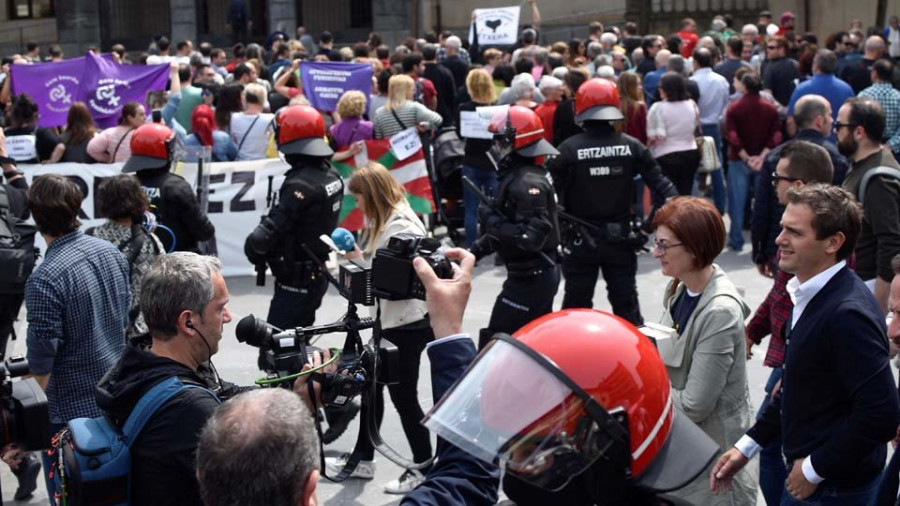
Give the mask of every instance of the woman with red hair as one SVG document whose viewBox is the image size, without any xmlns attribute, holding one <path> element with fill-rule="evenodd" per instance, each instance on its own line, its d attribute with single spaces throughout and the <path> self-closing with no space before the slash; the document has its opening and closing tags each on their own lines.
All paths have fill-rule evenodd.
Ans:
<svg viewBox="0 0 900 506">
<path fill-rule="evenodd" d="M 238 150 L 230 135 L 218 129 L 214 113 L 211 107 L 207 105 L 200 105 L 194 108 L 191 119 L 191 127 L 192 133 L 186 137 L 184 142 L 186 149 L 185 162 L 197 162 L 197 149 L 190 149 L 200 147 L 212 147 L 212 162 L 232 161 L 236 159 Z"/>
</svg>

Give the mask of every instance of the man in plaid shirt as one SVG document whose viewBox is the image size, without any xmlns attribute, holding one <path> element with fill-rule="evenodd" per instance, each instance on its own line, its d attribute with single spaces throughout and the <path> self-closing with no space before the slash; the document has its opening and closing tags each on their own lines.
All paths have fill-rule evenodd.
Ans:
<svg viewBox="0 0 900 506">
<path fill-rule="evenodd" d="M 27 312 L 27 356 L 31 373 L 45 391 L 48 400 L 51 436 L 73 418 L 102 416 L 94 398 L 94 387 L 119 358 L 125 346 L 125 332 L 131 300 L 128 264 L 120 251 L 108 241 L 88 236 L 78 230 L 80 224 L 78 217 L 83 196 L 77 185 L 63 176 L 50 174 L 35 179 L 28 192 L 28 205 L 38 229 L 48 245 L 43 262 L 36 268 L 27 281 L 25 296 Z M 44 469 L 49 472 L 51 462 L 44 453 Z M 53 490 L 49 478 L 47 490 Z"/>
<path fill-rule="evenodd" d="M 759 414 L 763 413 L 780 385 L 785 354 L 784 328 L 791 316 L 793 305 L 786 288 L 787 283 L 794 275 L 777 269 L 774 274 L 775 280 L 771 290 L 746 327 L 747 358 L 752 356 L 751 349 L 754 344 L 759 344 L 766 335 L 772 335 L 763 364 L 773 368 L 765 388 L 766 396 L 760 406 Z M 786 195 L 789 188 L 815 183 L 832 183 L 834 170 L 831 157 L 825 148 L 807 141 L 798 140 L 788 142 L 780 148 L 779 159 L 772 177 L 772 183 L 778 200 L 782 205 L 786 205 Z M 787 474 L 781 447 L 781 439 L 779 438 L 763 448 L 760 454 L 760 487 L 768 504 L 779 504 Z"/>
<path fill-rule="evenodd" d="M 873 84 L 860 92 L 858 97 L 871 99 L 880 103 L 885 114 L 885 128 L 882 140 L 890 147 L 896 158 L 900 153 L 900 92 L 892 86 L 892 78 L 894 66 L 888 59 L 880 59 L 873 64 L 872 73 Z"/>
</svg>

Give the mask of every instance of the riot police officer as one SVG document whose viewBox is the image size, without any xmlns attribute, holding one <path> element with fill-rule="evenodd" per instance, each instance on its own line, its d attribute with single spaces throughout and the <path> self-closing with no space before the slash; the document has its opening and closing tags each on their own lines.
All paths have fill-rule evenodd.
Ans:
<svg viewBox="0 0 900 506">
<path fill-rule="evenodd" d="M 495 206 L 482 205 L 479 209 L 479 217 L 484 235 L 471 249 L 478 259 L 495 250 L 506 265 L 508 276 L 494 306 L 488 328 L 481 331 L 480 348 L 496 332 L 513 332 L 533 320 L 552 311 L 552 302 L 558 288 L 560 276 L 556 261 L 559 239 L 555 197 L 546 170 L 537 159 L 558 153 L 543 137 L 543 126 L 540 119 L 533 111 L 521 106 L 511 106 L 508 111 L 501 112 L 492 119 L 489 129 L 495 136 L 494 160 L 498 160 L 499 179 Z"/>
<path fill-rule="evenodd" d="M 247 238 L 245 244 L 245 253 L 250 261 L 259 267 L 267 263 L 276 279 L 274 291 L 267 319 L 270 324 L 282 329 L 312 325 L 328 284 L 321 266 L 328 257 L 329 248 L 318 239 L 321 234 L 330 234 L 337 225 L 343 196 L 343 181 L 327 159 L 334 153 L 324 140 L 325 128 L 323 119 L 319 112 L 308 106 L 298 105 L 281 109 L 275 120 L 275 132 L 278 149 L 291 166 L 280 190 L 277 202 Z M 307 250 L 316 257 L 311 258 Z"/>
<path fill-rule="evenodd" d="M 131 156 L 123 167 L 122 172 L 127 173 L 133 172 L 147 192 L 151 207 L 155 213 L 159 225 L 155 232 L 165 247 L 167 251 L 187 251 L 199 253 L 198 242 L 211 240 L 215 235 L 215 227 L 200 207 L 192 187 L 180 176 L 169 172 L 173 160 L 175 140 L 175 133 L 166 126 L 156 123 L 149 123 L 136 128 L 130 140 Z"/>
<path fill-rule="evenodd" d="M 657 202 L 678 194 L 674 185 L 661 174 L 660 168 L 648 149 L 635 138 L 616 132 L 612 123 L 624 119 L 619 107 L 619 93 L 614 83 L 596 77 L 584 83 L 576 93 L 576 121 L 583 125 L 584 132 L 569 138 L 559 146 L 560 155 L 551 161 L 548 166 L 561 206 L 578 220 L 566 235 L 562 268 L 566 280 L 563 308 L 590 308 L 599 272 L 603 274 L 613 312 L 636 325 L 643 324 L 636 289 L 637 251 L 645 242 L 631 214 L 635 175 L 641 175 L 655 196 Z"/>
</svg>

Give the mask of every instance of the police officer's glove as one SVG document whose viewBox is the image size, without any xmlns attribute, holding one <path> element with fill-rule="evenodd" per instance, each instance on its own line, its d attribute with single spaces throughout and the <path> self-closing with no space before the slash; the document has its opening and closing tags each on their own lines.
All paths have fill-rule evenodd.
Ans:
<svg viewBox="0 0 900 506">
<path fill-rule="evenodd" d="M 540 251 L 546 242 L 547 238 L 552 231 L 552 226 L 548 221 L 537 218 L 532 218 L 527 224 L 523 234 L 518 239 L 518 244 L 520 248 L 526 251 Z"/>
<path fill-rule="evenodd" d="M 265 261 L 266 255 L 271 251 L 278 239 L 274 225 L 268 217 L 263 217 L 260 223 L 250 234 L 245 241 L 244 250 L 245 254 L 250 262 L 254 264 L 258 264 Z"/>
<path fill-rule="evenodd" d="M 485 205 L 480 205 L 477 211 L 478 217 L 478 222 L 483 225 L 487 225 L 491 217 L 495 214 L 493 209 Z"/>
</svg>

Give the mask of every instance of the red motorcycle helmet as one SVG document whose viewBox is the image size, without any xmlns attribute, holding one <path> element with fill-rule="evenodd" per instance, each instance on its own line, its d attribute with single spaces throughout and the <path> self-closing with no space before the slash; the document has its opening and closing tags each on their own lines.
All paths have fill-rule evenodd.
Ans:
<svg viewBox="0 0 900 506">
<path fill-rule="evenodd" d="M 275 119 L 275 133 L 278 150 L 285 154 L 298 154 L 319 157 L 328 157 L 332 155 L 333 151 L 324 140 L 326 134 L 324 121 L 320 113 L 314 108 L 304 105 L 287 106 L 280 110 Z"/>
<path fill-rule="evenodd" d="M 495 140 L 505 144 L 524 157 L 533 157 L 549 155 L 559 155 L 558 151 L 548 142 L 543 137 L 544 127 L 540 119 L 534 111 L 522 106 L 513 105 L 506 110 L 499 111 L 492 118 L 487 130 L 495 135 Z"/>
<path fill-rule="evenodd" d="M 573 309 L 556 312 L 537 319 L 512 335 L 496 334 L 463 376 L 426 416 L 424 425 L 439 435 L 485 461 L 503 466 L 507 472 L 542 489 L 558 491 L 602 458 L 623 471 L 620 476 L 630 476 L 635 485 L 660 493 L 680 488 L 698 476 L 718 453 L 718 445 L 674 406 L 667 370 L 652 341 L 628 322 L 608 313 L 587 309 Z"/>
<path fill-rule="evenodd" d="M 575 101 L 576 122 L 580 124 L 587 120 L 595 120 L 616 121 L 625 119 L 620 109 L 619 93 L 616 85 L 609 80 L 598 78 L 593 78 L 583 83 L 577 91 Z"/>
<path fill-rule="evenodd" d="M 165 168 L 171 164 L 173 158 L 175 141 L 175 132 L 164 125 L 157 123 L 148 123 L 139 127 L 133 132 L 130 142 L 131 156 L 123 166 L 122 172 L 128 173 L 144 170 Z"/>
</svg>

